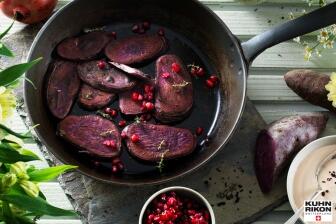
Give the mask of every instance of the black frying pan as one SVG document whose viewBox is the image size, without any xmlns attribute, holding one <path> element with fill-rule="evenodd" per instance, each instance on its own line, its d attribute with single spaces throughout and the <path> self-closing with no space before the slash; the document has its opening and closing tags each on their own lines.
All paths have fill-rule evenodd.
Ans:
<svg viewBox="0 0 336 224">
<path fill-rule="evenodd" d="M 98 1 L 86 0 L 75 0 L 64 7 L 51 17 L 38 34 L 30 51 L 29 60 L 42 56 L 45 60 L 27 73 L 27 77 L 35 83 L 37 91 L 29 84 L 25 82 L 25 100 L 31 121 L 35 124 L 41 124 L 36 129 L 37 134 L 49 150 L 64 163 L 78 165 L 80 172 L 96 179 L 111 183 L 134 185 L 160 183 L 174 179 L 190 172 L 204 164 L 220 150 L 223 149 L 236 127 L 244 107 L 246 91 L 246 82 L 249 65 L 256 56 L 266 49 L 281 42 L 326 26 L 336 22 L 336 3 L 331 4 L 310 14 L 276 27 L 241 44 L 222 21 L 210 10 L 196 0 L 170 1 L 146 0 L 102 0 Z M 119 37 L 130 35 L 131 24 L 147 20 L 152 21 L 152 32 L 160 27 L 165 28 L 170 47 L 168 53 L 174 53 L 180 56 L 186 64 L 194 62 L 203 66 L 210 73 L 214 73 L 220 76 L 221 83 L 220 88 L 210 91 L 204 88 L 203 81 L 195 80 L 195 105 L 191 114 L 184 122 L 175 125 L 193 129 L 200 125 L 206 128 L 206 132 L 199 140 L 199 146 L 193 154 L 183 159 L 167 162 L 165 170 L 163 174 L 157 171 L 154 164 L 146 164 L 133 158 L 124 150 L 122 157 L 126 164 L 127 169 L 123 175 L 111 175 L 109 162 L 102 162 L 97 168 L 90 159 L 76 152 L 73 147 L 55 135 L 57 122 L 50 115 L 44 102 L 44 87 L 45 75 L 48 65 L 52 58 L 53 49 L 63 38 L 79 34 L 83 28 L 105 25 L 107 30 L 117 31 Z M 154 70 L 153 64 L 149 64 L 140 68 L 147 73 L 153 74 Z M 87 114 L 75 105 L 71 113 L 76 114 Z"/>
</svg>

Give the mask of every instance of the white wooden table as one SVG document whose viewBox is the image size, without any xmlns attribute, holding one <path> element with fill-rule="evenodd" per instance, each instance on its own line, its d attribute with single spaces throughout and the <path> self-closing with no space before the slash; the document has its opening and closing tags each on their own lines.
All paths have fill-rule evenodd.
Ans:
<svg viewBox="0 0 336 224">
<path fill-rule="evenodd" d="M 318 111 L 326 111 L 318 107 L 312 106 L 304 102 L 291 91 L 286 85 L 282 76 L 288 70 L 294 68 L 311 68 L 320 70 L 329 73 L 336 70 L 336 50 L 325 51 L 323 58 L 314 59 L 309 62 L 304 61 L 303 56 L 303 47 L 292 41 L 288 41 L 271 48 L 259 56 L 252 65 L 248 82 L 248 96 L 251 99 L 266 122 L 270 122 L 283 116 L 305 112 Z M 228 26 L 240 39 L 245 40 L 266 30 L 278 23 L 286 21 L 290 12 L 296 12 L 308 8 L 304 0 L 269 0 L 262 4 L 244 3 L 245 2 L 256 2 L 258 1 L 218 0 L 201 0 L 219 15 Z M 71 209 L 72 207 L 65 194 L 57 181 L 46 183 L 41 185 L 42 190 L 51 204 L 67 209 Z M 260 224 L 273 223 L 283 223 L 292 213 L 291 208 L 287 202 L 280 207 L 260 218 L 256 223 Z M 81 223 L 77 217 L 63 218 L 44 217 L 38 222 L 45 224 L 77 224 Z M 331 116 L 326 130 L 322 135 L 329 135 L 335 133 L 336 121 L 335 116 Z M 11 127 L 15 127 L 17 131 L 24 131 L 25 127 L 18 114 L 15 114 Z M 0 14 L 0 29 L 4 29 L 11 21 Z M 10 33 L 15 33 L 23 29 L 24 25 L 16 23 Z M 34 150 L 42 156 L 36 144 L 28 144 L 27 147 Z M 47 162 L 43 161 L 37 163 L 40 167 L 47 166 Z M 59 2 L 59 7 L 65 4 L 68 0 L 63 0 Z M 312 39 L 315 37 L 307 35 Z"/>
</svg>

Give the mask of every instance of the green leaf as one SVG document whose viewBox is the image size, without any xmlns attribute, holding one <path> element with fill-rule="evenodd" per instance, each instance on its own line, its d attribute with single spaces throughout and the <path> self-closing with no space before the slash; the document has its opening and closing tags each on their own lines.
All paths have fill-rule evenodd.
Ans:
<svg viewBox="0 0 336 224">
<path fill-rule="evenodd" d="M 39 197 L 34 198 L 21 194 L 8 193 L 0 196 L 0 199 L 9 203 L 11 203 L 20 208 L 40 215 L 61 216 L 73 216 L 76 214 L 74 211 L 66 210 L 52 206 L 52 205 L 48 204 L 48 202 L 44 200 Z"/>
<path fill-rule="evenodd" d="M 0 40 L 9 32 L 13 25 L 15 20 L 13 20 L 13 22 L 11 24 L 4 32 L 0 33 Z"/>
<path fill-rule="evenodd" d="M 0 86 L 7 86 L 11 84 L 11 83 L 15 81 L 19 78 L 27 71 L 36 64 L 42 60 L 42 58 L 39 58 L 27 63 L 18 64 L 5 69 L 0 72 Z"/>
<path fill-rule="evenodd" d="M 10 50 L 2 43 L 0 43 L 0 55 L 6 56 L 9 57 L 14 57 L 14 54 L 10 51 L 12 50 Z"/>
<path fill-rule="evenodd" d="M 0 162 L 5 163 L 14 163 L 20 161 L 26 162 L 30 161 L 39 160 L 39 158 L 35 155 L 36 156 L 28 155 L 23 155 L 8 145 L 9 144 L 0 143 Z"/>
<path fill-rule="evenodd" d="M 27 174 L 30 176 L 29 180 L 32 181 L 40 182 L 52 180 L 54 179 L 66 171 L 77 168 L 77 166 L 67 165 L 61 165 L 59 166 L 51 167 L 38 170 L 35 170 Z"/>
<path fill-rule="evenodd" d="M 28 138 L 32 138 L 31 134 L 29 133 L 22 134 L 20 133 L 15 132 L 6 126 L 0 123 L 0 129 L 8 133 L 9 134 L 13 135 L 19 138 L 24 139 Z"/>
</svg>

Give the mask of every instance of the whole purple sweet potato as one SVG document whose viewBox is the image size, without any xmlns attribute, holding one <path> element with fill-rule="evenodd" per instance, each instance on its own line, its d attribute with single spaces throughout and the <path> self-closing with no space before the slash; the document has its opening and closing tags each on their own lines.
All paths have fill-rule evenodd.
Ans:
<svg viewBox="0 0 336 224">
<path fill-rule="evenodd" d="M 312 113 L 310 114 L 285 117 L 272 123 L 265 129 L 260 132 L 256 143 L 255 166 L 256 174 L 261 190 L 265 193 L 269 192 L 282 171 L 291 161 L 298 151 L 302 149 L 306 145 L 317 138 L 324 129 L 326 125 L 328 118 L 327 116 L 321 113 Z"/>
</svg>

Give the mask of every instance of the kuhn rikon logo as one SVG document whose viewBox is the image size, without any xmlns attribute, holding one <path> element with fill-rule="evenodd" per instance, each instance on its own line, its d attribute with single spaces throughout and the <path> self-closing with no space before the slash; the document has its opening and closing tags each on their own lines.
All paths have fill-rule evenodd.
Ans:
<svg viewBox="0 0 336 224">
<path fill-rule="evenodd" d="M 332 222 L 332 202 L 330 201 L 305 201 L 304 204 L 304 222 Z"/>
</svg>

